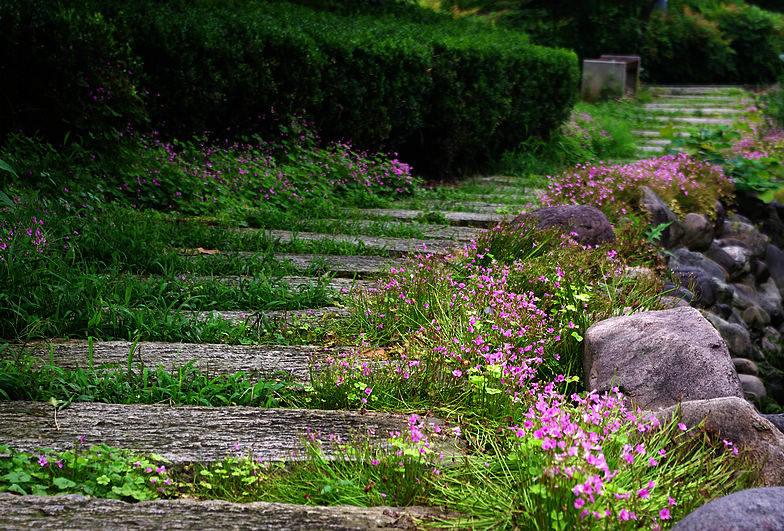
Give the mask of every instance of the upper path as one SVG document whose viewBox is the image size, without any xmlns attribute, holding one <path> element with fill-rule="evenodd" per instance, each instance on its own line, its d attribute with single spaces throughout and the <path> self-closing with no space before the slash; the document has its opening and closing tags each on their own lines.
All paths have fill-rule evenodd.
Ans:
<svg viewBox="0 0 784 531">
<path fill-rule="evenodd" d="M 731 127 L 734 123 L 754 101 L 751 95 L 739 87 L 717 86 L 658 86 L 651 89 L 653 97 L 651 102 L 643 105 L 645 116 L 636 132 L 640 139 L 639 150 L 643 156 L 662 153 L 673 138 L 686 135 L 689 129 L 709 129 L 724 126 Z"/>
</svg>

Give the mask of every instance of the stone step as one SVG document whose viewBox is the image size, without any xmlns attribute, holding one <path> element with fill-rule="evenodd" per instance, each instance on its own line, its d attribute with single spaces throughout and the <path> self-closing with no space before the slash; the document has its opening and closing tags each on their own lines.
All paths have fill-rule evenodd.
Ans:
<svg viewBox="0 0 784 531">
<path fill-rule="evenodd" d="M 321 530 L 329 531 L 360 530 L 386 530 L 415 529 L 417 522 L 447 517 L 437 509 L 422 507 L 359 507 L 346 505 L 326 507 L 263 502 L 235 503 L 219 500 L 200 501 L 193 499 L 158 500 L 133 503 L 109 499 L 99 499 L 73 495 L 39 496 L 20 496 L 9 493 L 0 493 L 0 528 L 11 531 L 35 529 L 54 530 L 66 529 L 91 531 L 97 529 L 242 529 L 268 531 Z"/>
<path fill-rule="evenodd" d="M 661 137 L 661 130 L 643 130 L 641 131 L 633 131 L 633 135 L 634 134 L 638 136 L 647 138 L 654 137 Z M 676 131 L 672 133 L 674 137 L 686 137 L 690 135 L 686 132 L 680 131 Z"/>
<path fill-rule="evenodd" d="M 474 227 L 490 228 L 503 221 L 512 219 L 513 216 L 504 214 L 471 212 L 459 212 L 439 211 L 438 213 L 444 215 L 446 220 L 452 224 L 461 226 Z M 415 219 L 419 216 L 425 215 L 426 212 L 422 210 L 406 209 L 367 209 L 362 211 L 369 215 L 388 217 L 392 219 Z"/>
<path fill-rule="evenodd" d="M 0 401 L 0 443 L 21 452 L 35 452 L 42 448 L 63 451 L 73 449 L 77 441 L 83 437 L 85 446 L 104 444 L 114 447 L 133 450 L 145 454 L 156 453 L 176 466 L 192 463 L 213 463 L 229 456 L 249 456 L 267 462 L 290 461 L 301 457 L 301 437 L 309 430 L 327 440 L 322 449 L 329 455 L 328 435 L 333 434 L 349 440 L 352 434 L 369 434 L 381 443 L 386 443 L 389 432 L 406 430 L 408 419 L 406 415 L 371 412 L 292 409 L 268 409 L 233 406 L 220 408 L 195 406 L 172 407 L 167 405 L 123 405 L 75 402 L 57 412 L 47 402 Z M 450 453 L 457 448 L 455 440 L 443 434 L 452 432 L 445 429 L 439 439 L 431 438 L 438 448 Z M 443 424 L 437 419 L 427 419 L 428 423 Z"/>
<path fill-rule="evenodd" d="M 444 254 L 451 248 L 455 246 L 455 242 L 445 239 L 426 239 L 382 237 L 359 235 L 333 235 L 310 232 L 296 232 L 280 230 L 267 230 L 266 232 L 273 238 L 277 238 L 284 242 L 295 240 L 346 242 L 352 244 L 358 243 L 372 249 L 383 250 L 393 256 L 402 256 L 409 253 L 420 252 L 425 245 L 430 253 Z"/>
<path fill-rule="evenodd" d="M 671 112 L 676 112 L 690 114 L 702 113 L 703 114 L 736 114 L 743 113 L 745 110 L 731 107 L 720 107 L 710 103 L 701 104 L 686 104 L 682 105 L 664 104 L 646 104 L 642 107 L 648 111 Z"/>
<path fill-rule="evenodd" d="M 678 95 L 682 94 L 687 95 L 704 95 L 731 94 L 739 90 L 743 90 L 744 87 L 739 85 L 657 85 L 651 87 L 653 94 L 659 94 Z"/>
<path fill-rule="evenodd" d="M 242 371 L 252 378 L 272 378 L 278 373 L 285 373 L 302 382 L 309 380 L 308 363 L 309 359 L 321 360 L 338 355 L 342 350 L 315 346 L 241 345 L 144 342 L 133 343 L 125 341 L 100 342 L 96 341 L 92 345 L 92 366 L 97 369 L 127 368 L 130 361 L 136 369 L 141 366 L 154 369 L 159 367 L 174 373 L 178 368 L 193 362 L 193 367 L 211 376 L 232 374 Z M 91 365 L 90 344 L 87 340 L 67 340 L 43 343 L 24 350 L 31 359 L 37 360 L 39 366 L 50 363 L 64 369 L 87 368 Z M 15 354 L 6 348 L 0 355 L 0 359 L 4 358 L 11 359 Z"/>
<path fill-rule="evenodd" d="M 462 226 L 427 223 L 414 223 L 417 229 L 421 230 L 427 239 L 441 239 L 461 241 L 468 241 L 476 239 L 482 232 L 480 228 Z M 360 220 L 351 221 L 355 226 L 361 230 L 366 230 L 376 222 L 369 220 Z M 406 225 L 411 224 L 410 220 L 397 220 L 399 224 Z"/>
<path fill-rule="evenodd" d="M 361 291 L 366 290 L 376 284 L 376 280 L 363 280 L 359 279 L 334 277 L 324 283 L 324 288 L 337 294 L 346 294 L 353 290 L 357 290 Z M 277 289 L 287 289 L 296 291 L 309 289 L 315 287 L 318 283 L 319 279 L 314 277 L 304 276 L 284 276 L 277 280 L 269 283 L 271 286 Z M 227 275 L 218 277 L 192 277 L 194 282 L 203 282 L 209 280 L 213 280 L 235 286 L 239 287 L 243 284 L 251 283 L 256 281 L 255 277 L 249 276 Z"/>
<path fill-rule="evenodd" d="M 694 125 L 732 125 L 733 119 L 723 118 L 697 117 L 675 116 L 650 116 L 651 119 L 662 122 L 669 122 L 677 124 Z"/>
<path fill-rule="evenodd" d="M 258 329 L 264 322 L 282 322 L 291 324 L 297 320 L 309 320 L 318 321 L 328 317 L 344 317 L 350 314 L 346 308 L 335 306 L 302 310 L 256 310 L 234 311 L 213 310 L 197 312 L 194 317 L 201 322 L 214 318 L 229 321 L 236 325 L 244 325 Z"/>
<path fill-rule="evenodd" d="M 400 259 L 376 256 L 330 255 L 322 255 L 287 253 L 275 253 L 275 258 L 283 262 L 288 262 L 299 270 L 307 270 L 314 263 L 323 262 L 328 272 L 338 277 L 349 278 L 362 278 L 375 277 L 389 270 L 390 266 L 397 266 L 402 263 Z M 252 257 L 254 253 L 236 253 L 245 256 Z"/>
<path fill-rule="evenodd" d="M 671 139 L 662 138 L 650 137 L 645 139 L 643 145 L 654 146 L 665 146 L 671 143 Z"/>
<path fill-rule="evenodd" d="M 638 150 L 642 152 L 651 153 L 664 153 L 665 149 L 661 146 L 656 146 L 644 145 L 642 146 L 638 146 Z"/>
</svg>

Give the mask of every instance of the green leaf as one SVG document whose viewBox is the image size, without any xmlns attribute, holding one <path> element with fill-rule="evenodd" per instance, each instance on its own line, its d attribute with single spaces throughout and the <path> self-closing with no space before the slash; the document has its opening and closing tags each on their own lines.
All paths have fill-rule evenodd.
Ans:
<svg viewBox="0 0 784 531">
<path fill-rule="evenodd" d="M 74 487 L 77 485 L 74 481 L 64 477 L 58 477 L 53 480 L 54 485 L 58 487 L 59 489 L 64 490 Z"/>
<path fill-rule="evenodd" d="M 12 167 L 7 163 L 4 160 L 0 159 L 0 170 L 3 170 L 12 174 L 14 177 L 18 179 L 19 177 L 18 175 Z"/>
</svg>

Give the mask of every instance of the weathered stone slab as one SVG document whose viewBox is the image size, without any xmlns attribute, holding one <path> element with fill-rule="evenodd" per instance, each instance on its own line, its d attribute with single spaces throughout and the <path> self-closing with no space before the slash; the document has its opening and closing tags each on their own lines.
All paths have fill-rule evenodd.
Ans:
<svg viewBox="0 0 784 531">
<path fill-rule="evenodd" d="M 511 216 L 501 214 L 489 213 L 467 212 L 451 212 L 441 211 L 445 218 L 450 224 L 463 226 L 488 228 L 496 225 Z M 416 219 L 418 216 L 426 214 L 421 210 L 397 209 L 366 209 L 361 211 L 367 215 L 376 216 L 384 216 L 394 219 Z M 500 208 L 503 205 L 496 205 Z"/>
<path fill-rule="evenodd" d="M 369 248 L 383 250 L 394 256 L 399 256 L 410 253 L 419 252 L 426 248 L 428 253 L 443 254 L 456 245 L 453 241 L 446 240 L 380 237 L 360 235 L 336 235 L 308 232 L 296 232 L 280 230 L 268 230 L 267 233 L 273 238 L 277 238 L 285 242 L 294 240 L 321 241 L 329 240 L 336 242 L 346 242 L 352 244 L 359 243 Z"/>
<path fill-rule="evenodd" d="M 644 104 L 643 108 L 651 111 L 674 112 L 683 112 L 693 114 L 696 112 L 707 113 L 721 113 L 736 114 L 744 111 L 736 107 L 728 105 L 724 106 L 719 106 L 712 102 L 686 102 L 680 103 L 654 103 Z"/>
<path fill-rule="evenodd" d="M 326 317 L 339 316 L 337 317 L 346 316 L 350 313 L 346 308 L 334 306 L 304 310 L 285 310 L 263 311 L 248 310 L 246 311 L 223 311 L 215 310 L 198 312 L 195 318 L 199 321 L 205 321 L 211 318 L 216 318 L 231 322 L 235 324 L 243 324 L 251 327 L 258 328 L 265 322 L 285 322 L 291 324 L 297 319 L 305 319 L 320 320 Z"/>
<path fill-rule="evenodd" d="M 346 439 L 353 433 L 366 433 L 369 428 L 382 443 L 391 431 L 401 431 L 407 428 L 407 416 L 372 412 L 309 410 L 299 409 L 267 409 L 243 407 L 218 408 L 189 406 L 173 407 L 166 405 L 120 405 L 96 403 L 73 403 L 58 412 L 55 419 L 53 407 L 45 402 L 0 401 L 0 443 L 22 452 L 33 452 L 41 448 L 50 448 L 56 451 L 72 449 L 79 438 L 84 436 L 84 444 L 90 446 L 104 443 L 110 446 L 129 449 L 143 453 L 157 453 L 177 466 L 193 462 L 211 463 L 229 456 L 247 456 L 249 451 L 263 461 L 281 461 L 295 459 L 301 436 L 308 430 L 326 437 L 332 433 Z M 329 450 L 326 443 L 323 450 Z"/>
<path fill-rule="evenodd" d="M 386 257 L 372 256 L 353 256 L 276 253 L 275 256 L 278 260 L 290 262 L 295 267 L 301 270 L 306 270 L 315 262 L 323 261 L 329 272 L 339 277 L 358 278 L 365 278 L 375 276 L 389 270 L 389 266 L 396 266 L 401 264 L 400 260 Z M 251 256 L 253 253 L 237 253 Z"/>
<path fill-rule="evenodd" d="M 416 522 L 444 516 L 435 509 L 420 507 L 359 507 L 346 505 L 325 507 L 262 502 L 234 503 L 218 500 L 200 501 L 193 499 L 160 500 L 131 503 L 108 499 L 98 499 L 75 495 L 45 496 L 19 496 L 8 493 L 0 493 L 0 528 L 7 530 L 49 529 L 53 530 L 138 529 L 165 529 L 180 530 L 205 529 L 285 531 L 337 530 L 388 530 L 415 529 Z"/>
<path fill-rule="evenodd" d="M 278 372 L 287 373 L 302 381 L 308 380 L 308 360 L 312 357 L 319 359 L 338 354 L 338 349 L 327 350 L 318 346 L 238 345 L 147 342 L 108 341 L 110 342 L 92 342 L 92 366 L 96 368 L 126 368 L 129 362 L 154 369 L 160 367 L 170 372 L 193 361 L 194 367 L 210 375 L 231 374 L 242 371 L 250 376 L 269 377 Z M 90 343 L 83 340 L 71 340 L 40 345 L 28 351 L 30 355 L 45 364 L 51 361 L 57 366 L 65 369 L 88 368 L 90 364 Z M 12 356 L 7 349 L 0 353 L 0 358 Z"/>
<path fill-rule="evenodd" d="M 732 125 L 733 120 L 728 118 L 695 117 L 683 116 L 669 116 L 651 115 L 650 118 L 658 121 L 667 122 L 679 123 L 690 125 Z"/>
</svg>

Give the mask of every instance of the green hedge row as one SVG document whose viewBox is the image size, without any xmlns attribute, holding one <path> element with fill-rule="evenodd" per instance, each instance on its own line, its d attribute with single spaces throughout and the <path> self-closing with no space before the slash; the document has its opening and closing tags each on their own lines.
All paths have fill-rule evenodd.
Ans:
<svg viewBox="0 0 784 531">
<path fill-rule="evenodd" d="M 324 138 L 351 139 L 356 147 L 397 152 L 420 172 L 433 175 L 478 168 L 531 135 L 548 132 L 567 117 L 579 78 L 576 57 L 569 51 L 532 46 L 522 34 L 466 21 L 455 23 L 442 17 L 427 17 L 419 24 L 389 14 L 344 16 L 288 3 L 257 0 L 137 1 L 61 1 L 58 9 L 48 9 L 46 0 L 30 0 L 12 6 L 5 2 L 0 8 L 0 70 L 6 82 L 0 83 L 0 123 L 5 130 L 34 129 L 56 136 L 69 130 L 96 135 L 146 121 L 169 136 L 183 136 L 208 130 L 242 132 L 263 130 L 271 115 L 301 114 L 312 120 Z"/>
</svg>

